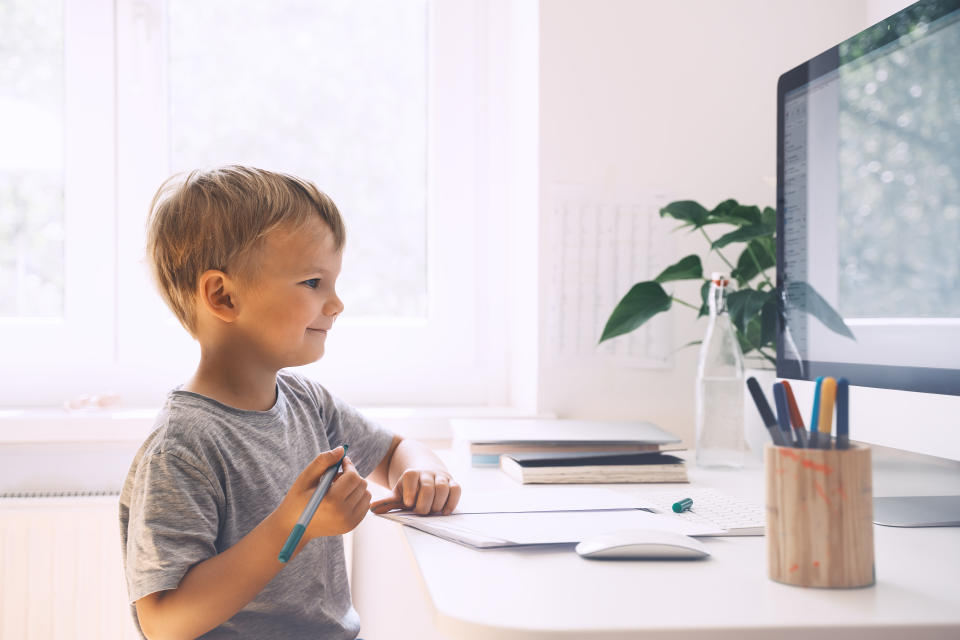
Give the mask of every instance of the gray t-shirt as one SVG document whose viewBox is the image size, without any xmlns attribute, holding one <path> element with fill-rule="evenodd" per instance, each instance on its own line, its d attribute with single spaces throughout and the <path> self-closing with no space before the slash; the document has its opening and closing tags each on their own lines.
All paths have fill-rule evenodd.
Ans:
<svg viewBox="0 0 960 640">
<path fill-rule="evenodd" d="M 278 506 L 297 477 L 319 453 L 349 443 L 349 456 L 362 476 L 370 475 L 386 454 L 393 436 L 316 383 L 287 371 L 277 375 L 277 401 L 268 412 L 239 410 L 179 388 L 170 393 L 153 432 L 137 452 L 120 495 L 120 528 L 123 558 L 130 602 L 157 591 L 176 588 L 187 571 L 194 565 L 228 549 L 246 535 Z M 331 536 L 311 540 L 248 605 L 202 638 L 296 638 L 353 639 L 359 631 L 359 618 L 351 603 L 341 536 Z M 135 606 L 131 605 L 135 624 L 137 619 Z"/>
</svg>

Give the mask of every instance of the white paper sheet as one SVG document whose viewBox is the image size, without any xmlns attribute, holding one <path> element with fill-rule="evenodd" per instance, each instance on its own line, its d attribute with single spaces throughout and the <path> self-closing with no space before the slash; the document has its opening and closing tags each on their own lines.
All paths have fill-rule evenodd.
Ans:
<svg viewBox="0 0 960 640">
<path fill-rule="evenodd" d="M 636 509 L 624 510 L 463 514 L 453 514 L 449 516 L 420 516 L 403 513 L 386 514 L 384 517 L 455 542 L 478 548 L 569 543 L 576 543 L 593 536 L 625 529 L 649 529 L 666 530 L 688 535 L 719 535 L 723 530 L 665 515 L 659 515 Z"/>
<path fill-rule="evenodd" d="M 471 490 L 464 493 L 454 513 L 458 514 L 527 512 L 534 511 L 574 511 L 648 508 L 652 506 L 639 497 L 605 488 L 591 487 L 536 486 L 525 486 L 501 490 Z"/>
</svg>

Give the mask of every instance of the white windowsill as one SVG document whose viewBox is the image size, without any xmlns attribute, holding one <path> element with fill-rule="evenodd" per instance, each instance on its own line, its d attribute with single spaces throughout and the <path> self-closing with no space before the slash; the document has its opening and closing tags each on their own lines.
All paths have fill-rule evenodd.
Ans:
<svg viewBox="0 0 960 640">
<path fill-rule="evenodd" d="M 31 409 L 0 409 L 0 444 L 51 443 L 141 442 L 151 433 L 158 408 L 132 408 L 78 411 L 69 411 L 61 409 Z M 365 415 L 402 436 L 428 441 L 443 441 L 452 438 L 449 421 L 453 418 L 472 418 L 525 417 L 526 413 L 510 407 L 456 406 L 442 407 L 382 407 L 360 408 Z"/>
<path fill-rule="evenodd" d="M 151 432 L 158 408 L 71 411 L 51 409 L 0 409 L 0 497 L 25 495 L 38 496 L 61 495 L 65 493 L 118 492 L 138 449 Z M 523 417 L 529 414 L 507 407 L 463 407 L 375 407 L 363 411 L 367 416 L 400 435 L 415 439 L 437 450 L 450 448 L 452 441 L 451 418 L 478 418 Z"/>
</svg>

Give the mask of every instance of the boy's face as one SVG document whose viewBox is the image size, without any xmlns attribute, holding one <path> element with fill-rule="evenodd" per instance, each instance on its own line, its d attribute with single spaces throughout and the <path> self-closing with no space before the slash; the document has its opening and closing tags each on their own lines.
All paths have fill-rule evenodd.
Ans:
<svg viewBox="0 0 960 640">
<path fill-rule="evenodd" d="M 335 291 L 335 283 L 341 269 L 342 252 L 335 250 L 333 234 L 318 216 L 295 228 L 278 228 L 265 237 L 262 245 L 251 257 L 254 274 L 245 286 L 235 324 L 257 359 L 273 369 L 310 364 L 322 357 L 327 333 L 344 306 Z"/>
</svg>

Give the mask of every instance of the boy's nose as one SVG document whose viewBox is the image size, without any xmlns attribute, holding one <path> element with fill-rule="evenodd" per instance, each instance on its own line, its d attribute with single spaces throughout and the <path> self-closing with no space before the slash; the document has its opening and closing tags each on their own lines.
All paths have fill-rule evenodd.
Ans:
<svg viewBox="0 0 960 640">
<path fill-rule="evenodd" d="M 344 309 L 344 305 L 341 299 L 336 294 L 326 303 L 324 310 L 324 314 L 328 316 L 338 316 Z"/>
</svg>

